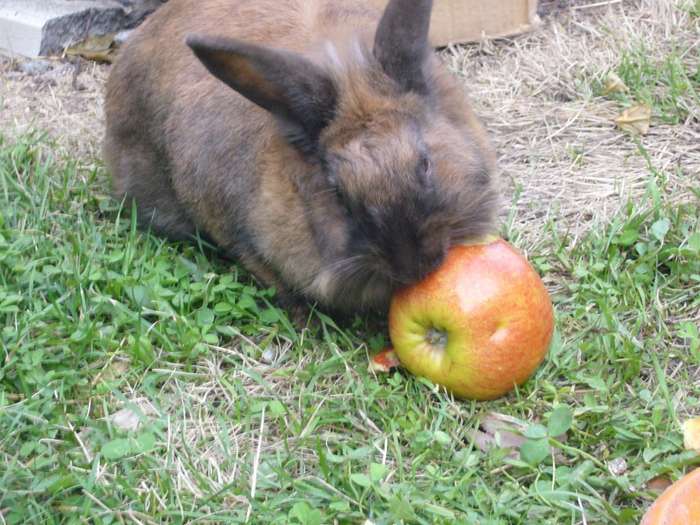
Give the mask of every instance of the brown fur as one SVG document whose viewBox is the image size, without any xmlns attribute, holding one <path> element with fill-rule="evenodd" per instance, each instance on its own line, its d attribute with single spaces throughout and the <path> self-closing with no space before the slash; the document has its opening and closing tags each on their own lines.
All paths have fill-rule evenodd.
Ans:
<svg viewBox="0 0 700 525">
<path fill-rule="evenodd" d="M 135 199 L 141 223 L 175 239 L 186 239 L 200 230 L 264 281 L 277 286 L 282 294 L 294 294 L 345 310 L 386 306 L 395 287 L 418 279 L 440 262 L 448 246 L 492 229 L 497 199 L 493 178 L 494 155 L 486 135 L 456 82 L 442 69 L 435 57 L 426 53 L 425 80 L 430 93 L 410 90 L 383 72 L 371 50 L 381 12 L 336 0 L 171 0 L 130 37 L 112 71 L 107 87 L 105 157 L 113 177 L 116 195 Z M 248 43 L 286 52 L 284 59 L 301 78 L 326 79 L 333 92 L 332 118 L 325 124 L 319 111 L 294 110 L 296 102 L 307 103 L 283 85 L 271 81 L 258 63 L 247 61 Z M 194 42 L 210 68 L 234 90 L 209 72 L 185 43 L 188 34 L 233 38 L 242 45 L 221 39 Z M 280 113 L 283 121 L 301 122 L 302 136 L 312 149 L 297 147 L 280 122 Z M 327 108 L 328 89 L 315 88 L 311 107 Z M 424 183 L 415 174 L 428 155 L 431 181 Z M 393 235 L 405 235 L 410 242 L 392 242 Z"/>
</svg>

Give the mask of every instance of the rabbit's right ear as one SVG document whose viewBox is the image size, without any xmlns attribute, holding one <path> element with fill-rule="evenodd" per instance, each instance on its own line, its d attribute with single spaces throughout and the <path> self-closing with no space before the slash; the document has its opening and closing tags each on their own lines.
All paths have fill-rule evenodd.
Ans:
<svg viewBox="0 0 700 525">
<path fill-rule="evenodd" d="M 312 153 L 315 149 L 320 133 L 333 117 L 337 95 L 332 80 L 321 68 L 298 54 L 244 43 L 230 38 L 189 35 L 185 42 L 204 65 L 212 74 L 249 100 L 273 114 L 282 123 L 289 140 L 306 153 Z"/>
<path fill-rule="evenodd" d="M 376 33 L 373 52 L 375 57 L 382 66 L 387 75 L 397 82 L 404 90 L 422 93 L 427 93 L 427 82 L 424 69 L 430 51 L 429 32 L 433 0 L 390 0 L 379 23 Z"/>
</svg>

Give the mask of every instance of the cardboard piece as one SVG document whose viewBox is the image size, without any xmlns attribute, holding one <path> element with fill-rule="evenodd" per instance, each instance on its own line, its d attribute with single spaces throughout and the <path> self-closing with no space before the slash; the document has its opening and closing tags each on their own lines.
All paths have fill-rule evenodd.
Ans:
<svg viewBox="0 0 700 525">
<path fill-rule="evenodd" d="M 433 14 L 431 21 L 431 42 L 437 47 L 443 47 L 448 45 L 493 38 L 511 36 L 532 30 L 538 25 L 539 21 L 537 14 L 537 0 L 434 0 Z M 383 9 L 389 0 L 369 0 L 378 8 Z"/>
</svg>

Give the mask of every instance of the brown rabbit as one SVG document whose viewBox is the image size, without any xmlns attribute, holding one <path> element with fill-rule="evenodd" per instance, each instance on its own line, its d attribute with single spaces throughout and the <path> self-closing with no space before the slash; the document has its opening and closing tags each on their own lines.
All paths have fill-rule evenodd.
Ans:
<svg viewBox="0 0 700 525">
<path fill-rule="evenodd" d="M 427 42 L 432 0 L 391 0 L 383 15 L 371 8 L 339 0 L 170 0 L 131 36 L 112 71 L 107 85 L 105 158 L 113 176 L 116 194 L 135 200 L 141 224 L 177 240 L 203 234 L 286 298 L 310 299 L 332 309 L 350 312 L 369 307 L 385 308 L 396 287 L 421 279 L 441 262 L 449 246 L 493 230 L 499 199 L 493 177 L 495 157 L 484 130 L 470 109 L 460 86 L 443 68 Z"/>
</svg>

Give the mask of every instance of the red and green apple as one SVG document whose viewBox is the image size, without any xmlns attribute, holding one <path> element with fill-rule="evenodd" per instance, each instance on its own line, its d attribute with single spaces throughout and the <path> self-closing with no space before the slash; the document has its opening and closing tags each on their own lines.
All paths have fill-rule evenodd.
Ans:
<svg viewBox="0 0 700 525">
<path fill-rule="evenodd" d="M 552 336 L 554 323 L 553 310 L 549 295 L 540 277 L 521 253 L 503 239 L 491 236 L 477 243 L 453 247 L 440 267 L 419 283 L 399 290 L 393 298 L 389 315 L 389 333 L 395 353 L 402 366 L 414 375 L 426 377 L 435 383 L 443 386 L 457 397 L 484 400 L 500 397 L 526 381 L 534 372 L 545 358 Z M 387 360 L 386 354 L 376 359 Z"/>
</svg>

